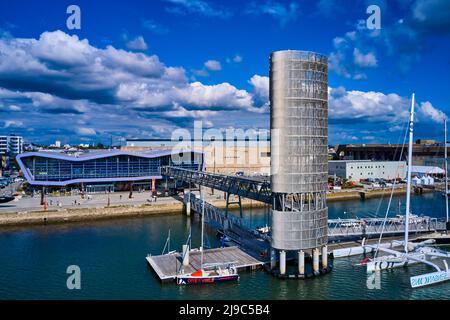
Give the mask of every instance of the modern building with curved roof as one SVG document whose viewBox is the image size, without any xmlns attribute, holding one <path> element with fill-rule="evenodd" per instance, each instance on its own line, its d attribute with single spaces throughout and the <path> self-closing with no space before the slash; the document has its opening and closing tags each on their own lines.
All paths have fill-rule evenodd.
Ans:
<svg viewBox="0 0 450 320">
<path fill-rule="evenodd" d="M 65 186 L 73 184 L 94 183 L 136 182 L 157 179 L 162 179 L 161 172 L 161 166 L 177 166 L 192 169 L 203 169 L 203 154 L 198 152 L 182 152 L 171 150 L 161 150 L 145 152 L 132 152 L 117 150 L 112 151 L 90 152 L 77 155 L 72 155 L 56 152 L 29 152 L 18 155 L 16 159 L 24 176 L 30 185 L 39 186 Z"/>
</svg>

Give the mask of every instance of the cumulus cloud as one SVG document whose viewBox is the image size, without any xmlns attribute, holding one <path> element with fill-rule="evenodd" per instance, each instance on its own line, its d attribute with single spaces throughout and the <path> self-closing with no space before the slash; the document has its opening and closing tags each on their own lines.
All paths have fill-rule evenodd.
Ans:
<svg viewBox="0 0 450 320">
<path fill-rule="evenodd" d="M 248 7 L 246 13 L 254 15 L 267 15 L 277 19 L 282 27 L 288 23 L 297 19 L 299 12 L 299 6 L 297 2 L 285 3 L 272 1 L 268 1 L 263 3 L 259 2 L 258 3 L 254 2 L 250 3 Z"/>
<path fill-rule="evenodd" d="M 329 88 L 329 109 L 330 123 L 334 124 L 363 123 L 380 123 L 396 125 L 400 125 L 409 119 L 410 105 L 410 98 L 401 96 L 395 93 L 386 93 L 372 91 L 366 92 L 355 90 L 348 91 L 342 87 L 336 88 Z M 433 106 L 430 102 L 426 101 L 417 106 L 416 114 L 418 115 L 417 121 L 428 123 L 442 123 L 447 117 L 442 111 Z"/>
<path fill-rule="evenodd" d="M 11 120 L 5 120 L 4 123 L 3 128 L 19 128 L 24 126 L 24 125 L 23 121 Z"/>
<path fill-rule="evenodd" d="M 93 136 L 97 134 L 95 130 L 91 128 L 80 127 L 76 129 L 76 133 L 82 136 Z"/>
<path fill-rule="evenodd" d="M 346 78 L 363 79 L 368 76 L 364 68 L 375 68 L 380 62 L 375 51 L 383 52 L 386 56 L 395 56 L 395 67 L 402 72 L 408 72 L 413 64 L 420 60 L 423 52 L 433 47 L 432 42 L 436 36 L 450 34 L 450 2 L 446 0 L 398 0 L 402 8 L 408 8 L 395 15 L 383 15 L 383 24 L 381 30 L 368 30 L 366 26 L 366 20 L 358 20 L 353 29 L 343 35 L 333 39 L 333 50 L 330 54 L 330 70 Z"/>
<path fill-rule="evenodd" d="M 136 51 L 144 51 L 148 49 L 148 45 L 147 44 L 142 36 L 139 36 L 135 38 L 134 39 L 127 42 L 126 45 L 128 49 Z"/>
<path fill-rule="evenodd" d="M 57 134 L 69 134 L 78 130 L 74 126 L 89 128 L 106 135 L 112 132 L 127 136 L 129 131 L 139 132 L 139 127 L 145 126 L 149 117 L 154 117 L 160 126 L 175 127 L 181 124 L 187 126 L 186 119 L 205 119 L 210 116 L 224 122 L 224 117 L 216 114 L 217 110 L 261 114 L 267 111 L 261 102 L 259 84 L 254 81 L 255 90 L 248 91 L 237 88 L 229 83 L 206 85 L 198 81 L 189 82 L 183 67 L 166 66 L 156 55 L 150 55 L 140 52 L 132 52 L 108 46 L 103 49 L 92 46 L 88 40 L 69 35 L 61 31 L 45 32 L 37 39 L 0 39 L 0 101 L 2 113 L 8 105 L 15 105 L 28 112 L 27 127 L 41 127 L 44 122 L 48 126 L 42 129 Z M 212 60 L 206 64 L 212 70 L 219 70 L 220 62 Z M 57 122 L 51 121 L 59 114 L 63 114 Z M 129 117 L 136 117 L 132 120 L 133 125 L 127 123 Z M 209 119 L 208 122 L 211 126 L 215 119 Z M 18 117 L 23 115 L 17 108 Z"/>
<path fill-rule="evenodd" d="M 242 62 L 243 60 L 242 56 L 239 55 L 235 55 L 232 60 L 233 62 L 238 63 Z"/>
<path fill-rule="evenodd" d="M 428 101 L 421 103 L 420 109 L 419 111 L 421 115 L 422 116 L 431 120 L 437 123 L 441 122 L 441 124 L 444 120 L 448 120 L 448 117 L 440 110 L 439 110 L 432 106 L 432 104 Z"/>
<path fill-rule="evenodd" d="M 364 27 L 359 23 L 356 31 L 352 31 L 346 32 L 343 36 L 335 37 L 333 40 L 334 51 L 331 52 L 329 56 L 329 69 L 337 74 L 349 79 L 359 80 L 367 78 L 366 69 L 377 67 L 377 60 L 375 52 L 372 50 L 366 50 L 370 52 L 364 53 L 360 47 L 365 47 L 367 46 L 365 42 L 361 40 L 363 38 L 362 34 L 368 30 L 363 31 Z"/>
<path fill-rule="evenodd" d="M 377 60 L 374 53 L 370 52 L 366 54 L 363 54 L 358 48 L 354 48 L 353 54 L 354 58 L 354 61 L 355 65 L 362 67 L 376 67 L 377 65 Z"/>
<path fill-rule="evenodd" d="M 243 61 L 243 57 L 240 55 L 235 55 L 235 56 L 231 58 L 227 58 L 226 61 L 228 63 L 241 63 Z"/>
<path fill-rule="evenodd" d="M 90 139 L 96 139 L 101 136 L 139 137 L 153 135 L 168 134 L 178 127 L 191 127 L 193 119 L 202 119 L 206 126 L 249 126 L 248 119 L 252 119 L 251 126 L 267 127 L 269 107 L 269 77 L 255 74 L 248 81 L 249 90 L 241 89 L 230 83 L 205 84 L 199 81 L 189 81 L 184 68 L 166 65 L 155 55 L 128 51 L 108 46 L 102 49 L 91 45 L 88 40 L 68 35 L 61 31 L 43 33 L 38 39 L 0 39 L 0 110 L 4 132 L 12 128 L 19 133 L 22 129 L 25 135 L 34 135 L 38 142 L 45 134 L 53 140 L 57 137 L 80 136 Z M 384 130 L 397 126 L 407 119 L 409 99 L 394 93 L 366 92 L 330 87 L 330 125 L 362 123 L 375 123 Z M 439 108 L 428 101 L 418 103 L 418 119 L 424 123 L 437 123 L 445 116 Z M 368 51 L 360 50 L 360 54 L 367 58 Z M 377 136 L 369 132 L 366 136 Z M 346 39 L 351 39 L 353 35 L 349 34 Z M 338 41 L 336 45 L 344 45 Z"/>
<path fill-rule="evenodd" d="M 219 61 L 215 60 L 209 60 L 205 62 L 204 65 L 208 70 L 213 71 L 220 71 L 222 68 L 221 63 Z"/>
</svg>

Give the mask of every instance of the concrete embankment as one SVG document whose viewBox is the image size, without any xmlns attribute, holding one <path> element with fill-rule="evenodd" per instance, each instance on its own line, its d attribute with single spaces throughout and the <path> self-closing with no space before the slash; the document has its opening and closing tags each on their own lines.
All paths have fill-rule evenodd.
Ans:
<svg viewBox="0 0 450 320">
<path fill-rule="evenodd" d="M 181 214 L 183 211 L 183 204 L 175 200 L 170 203 L 161 204 L 156 203 L 139 205 L 123 205 L 104 207 L 80 208 L 71 208 L 55 210 L 20 212 L 5 212 L 0 214 L 0 226 L 40 225 L 47 224 L 75 222 L 123 218 L 151 216 L 173 214 Z M 242 203 L 243 208 L 252 208 L 263 207 L 266 205 L 259 202 L 247 200 L 243 200 Z M 224 209 L 226 205 L 224 200 L 214 200 L 210 203 L 220 208 Z M 230 204 L 228 208 L 235 209 L 239 207 L 235 204 Z"/>
<path fill-rule="evenodd" d="M 347 191 L 333 192 L 327 194 L 327 201 L 330 202 L 335 201 L 352 200 L 356 200 L 363 199 L 361 200 L 383 197 L 390 196 L 392 189 L 386 188 L 387 189 L 366 190 L 362 190 L 356 189 L 351 191 Z M 413 191 L 420 194 L 434 192 L 434 189 L 418 188 Z M 393 195 L 402 195 L 406 194 L 406 188 L 398 188 L 393 191 Z"/>
<path fill-rule="evenodd" d="M 61 223 L 123 218 L 150 216 L 172 214 L 181 214 L 183 211 L 183 203 L 174 199 L 174 201 L 169 203 L 156 203 L 137 205 L 121 205 L 105 207 L 77 208 L 69 208 L 56 210 L 38 211 L 4 212 L 0 214 L 0 226 L 40 225 L 45 224 Z M 365 191 L 359 190 L 335 192 L 326 194 L 328 202 L 337 201 L 367 199 L 385 196 L 389 196 L 392 191 L 388 189 L 376 190 Z M 242 205 L 244 209 L 255 208 L 263 208 L 269 205 L 256 201 L 242 199 Z M 223 209 L 227 206 L 224 200 L 209 200 L 207 201 L 219 208 Z M 395 195 L 405 194 L 405 189 L 397 189 L 393 191 Z M 230 204 L 228 209 L 238 209 L 238 204 Z M 432 190 L 427 189 L 423 189 L 422 192 L 432 192 Z"/>
</svg>

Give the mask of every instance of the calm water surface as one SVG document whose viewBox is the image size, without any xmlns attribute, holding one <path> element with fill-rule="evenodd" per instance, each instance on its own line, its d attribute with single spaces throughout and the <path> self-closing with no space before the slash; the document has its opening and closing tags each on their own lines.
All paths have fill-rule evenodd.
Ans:
<svg viewBox="0 0 450 320">
<path fill-rule="evenodd" d="M 160 254 L 170 227 L 172 236 L 172 249 L 178 249 L 187 238 L 191 225 L 194 233 L 193 246 L 198 246 L 200 225 L 198 218 L 189 219 L 180 215 L 125 219 L 103 222 L 91 222 L 87 224 L 75 224 L 44 226 L 0 230 L 0 299 L 446 299 L 450 298 L 450 282 L 430 287 L 412 290 L 409 286 L 409 277 L 420 272 L 432 271 L 426 266 L 418 266 L 379 273 L 381 289 L 368 289 L 365 269 L 354 266 L 363 259 L 358 257 L 334 260 L 334 269 L 331 274 L 306 281 L 279 281 L 262 271 L 242 272 L 239 283 L 226 283 L 214 286 L 179 287 L 173 284 L 161 284 L 148 266 L 145 258 L 148 253 Z M 329 203 L 329 214 L 331 218 L 385 216 L 387 199 L 373 199 L 364 201 L 352 201 Z M 412 208 L 414 213 L 440 217 L 444 216 L 444 203 L 439 193 L 412 197 Z M 78 265 L 81 269 L 81 290 L 68 290 L 66 286 L 66 268 L 70 265 Z M 251 225 L 263 225 L 267 219 L 266 209 L 245 211 L 245 218 Z M 219 246 L 214 230 L 207 227 L 207 242 L 211 246 Z M 394 199 L 390 215 L 396 215 L 400 201 L 404 202 L 402 197 Z M 400 204 L 400 210 L 404 213 L 404 205 Z"/>
</svg>

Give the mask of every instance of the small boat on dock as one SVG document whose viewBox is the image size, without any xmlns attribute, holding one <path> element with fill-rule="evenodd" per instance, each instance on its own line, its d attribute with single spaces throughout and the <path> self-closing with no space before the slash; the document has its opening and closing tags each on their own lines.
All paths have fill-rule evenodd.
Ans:
<svg viewBox="0 0 450 320">
<path fill-rule="evenodd" d="M 236 267 L 231 263 L 227 263 L 223 264 L 207 264 L 203 265 L 203 268 L 194 272 L 189 275 L 185 275 L 177 276 L 176 280 L 178 285 L 204 284 L 216 283 L 228 281 L 232 281 L 239 280 L 239 276 Z"/>
<path fill-rule="evenodd" d="M 203 197 L 202 201 L 201 228 L 201 243 L 200 252 L 201 256 L 200 261 L 200 269 L 195 271 L 188 275 L 184 274 L 179 274 L 176 278 L 176 283 L 179 285 L 206 284 L 218 283 L 228 281 L 239 280 L 239 276 L 237 272 L 237 268 L 233 262 L 219 263 L 204 263 L 204 215 L 205 201 Z M 187 253 L 184 253 L 182 260 L 184 260 Z M 201 195 L 203 196 L 203 192 Z"/>
</svg>

